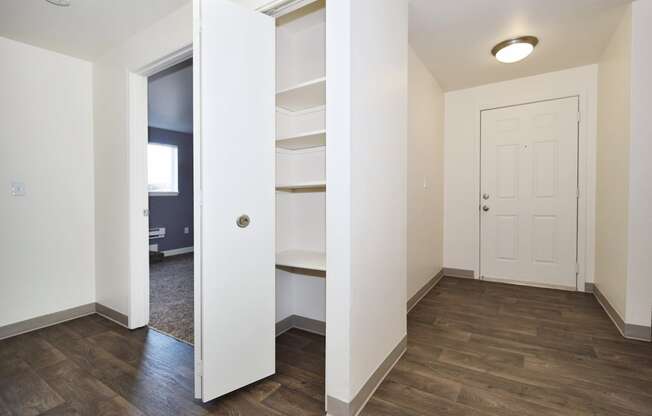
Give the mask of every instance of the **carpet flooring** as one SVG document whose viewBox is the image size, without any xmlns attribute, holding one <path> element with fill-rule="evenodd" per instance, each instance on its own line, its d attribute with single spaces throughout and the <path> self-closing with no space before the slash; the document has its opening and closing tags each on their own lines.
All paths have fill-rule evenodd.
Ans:
<svg viewBox="0 0 652 416">
<path fill-rule="evenodd" d="M 165 258 L 162 262 L 150 264 L 150 327 L 170 335 L 193 345 L 194 319 L 193 315 L 194 311 L 193 253 Z"/>
</svg>

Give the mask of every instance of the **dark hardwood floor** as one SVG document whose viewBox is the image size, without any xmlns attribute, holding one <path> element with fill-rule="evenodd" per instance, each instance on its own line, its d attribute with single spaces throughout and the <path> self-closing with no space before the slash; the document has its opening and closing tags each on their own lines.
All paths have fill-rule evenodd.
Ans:
<svg viewBox="0 0 652 416">
<path fill-rule="evenodd" d="M 588 295 L 467 280 L 446 278 L 413 309 L 408 318 L 408 351 L 384 381 L 363 411 L 362 415 L 449 416 L 609 415 L 613 416 L 652 415 L 652 344 L 623 340 L 592 296 Z M 190 346 L 149 329 L 129 331 L 97 315 L 93 315 L 9 339 L 0 341 L 0 415 L 127 415 L 174 416 L 197 415 L 323 415 L 324 391 L 324 337 L 293 330 L 277 338 L 277 375 L 207 405 L 193 400 L 193 350 Z"/>
<path fill-rule="evenodd" d="M 621 416 L 652 415 L 652 344 L 623 339 L 592 295 L 460 279 L 444 278 L 408 315 L 408 351 L 381 385 L 362 413 L 368 415 L 529 416 L 598 415 Z"/>
<path fill-rule="evenodd" d="M 193 399 L 193 347 L 150 329 L 130 331 L 96 314 L 5 340 L 0 341 L 0 416 L 17 415 L 69 416 L 76 415 L 101 416 L 135 415 L 164 416 L 209 415 L 271 415 L 324 415 L 324 337 L 295 330 L 291 330 L 277 338 L 277 374 L 269 378 L 219 400 L 204 404 Z"/>
</svg>

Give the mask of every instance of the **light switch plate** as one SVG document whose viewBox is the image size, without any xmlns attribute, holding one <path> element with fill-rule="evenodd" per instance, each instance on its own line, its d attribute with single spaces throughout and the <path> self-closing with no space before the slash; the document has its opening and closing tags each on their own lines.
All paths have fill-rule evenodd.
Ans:
<svg viewBox="0 0 652 416">
<path fill-rule="evenodd" d="M 17 197 L 25 196 L 26 192 L 25 185 L 23 182 L 12 181 L 11 184 L 11 195 Z"/>
<path fill-rule="evenodd" d="M 184 230 L 184 234 L 189 234 L 189 227 L 185 227 Z"/>
</svg>

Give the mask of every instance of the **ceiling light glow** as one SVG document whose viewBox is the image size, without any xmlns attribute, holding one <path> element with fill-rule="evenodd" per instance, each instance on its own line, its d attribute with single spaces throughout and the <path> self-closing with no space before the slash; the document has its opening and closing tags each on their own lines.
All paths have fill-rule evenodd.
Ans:
<svg viewBox="0 0 652 416">
<path fill-rule="evenodd" d="M 516 63 L 526 58 L 533 52 L 539 41 L 535 36 L 524 36 L 518 38 L 510 39 L 497 44 L 491 51 L 498 61 L 505 63 Z"/>
</svg>

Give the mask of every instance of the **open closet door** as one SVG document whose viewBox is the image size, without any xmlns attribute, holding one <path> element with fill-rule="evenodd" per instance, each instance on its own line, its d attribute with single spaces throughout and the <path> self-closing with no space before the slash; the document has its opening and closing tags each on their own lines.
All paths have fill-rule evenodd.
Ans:
<svg viewBox="0 0 652 416">
<path fill-rule="evenodd" d="M 273 18 L 235 4 L 228 0 L 195 0 L 195 64 L 199 66 L 199 104 L 200 152 L 201 210 L 200 265 L 201 297 L 200 336 L 196 367 L 201 373 L 201 398 L 206 402 L 273 374 L 275 370 L 275 58 L 275 24 Z"/>
</svg>

